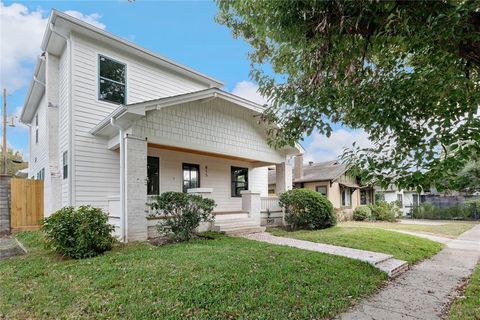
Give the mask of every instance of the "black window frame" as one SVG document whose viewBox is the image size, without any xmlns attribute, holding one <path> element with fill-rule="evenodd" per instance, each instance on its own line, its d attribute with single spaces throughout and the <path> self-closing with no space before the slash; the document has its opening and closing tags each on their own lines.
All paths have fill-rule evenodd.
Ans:
<svg viewBox="0 0 480 320">
<path fill-rule="evenodd" d="M 147 156 L 147 195 L 159 195 L 160 193 L 160 185 L 159 181 L 160 177 L 160 158 L 155 156 Z M 158 168 L 155 174 L 153 174 L 153 177 L 150 176 L 152 171 L 150 169 L 150 165 L 154 165 Z M 154 162 L 156 163 L 151 163 Z"/>
<path fill-rule="evenodd" d="M 186 163 L 182 163 L 182 189 L 184 193 L 186 193 L 188 189 L 199 188 L 200 188 L 201 183 L 200 174 L 200 165 L 198 164 Z M 192 179 L 191 175 L 192 169 L 196 169 L 197 173 L 197 181 L 196 185 L 192 185 Z M 185 170 L 188 169 L 190 173 L 189 179 L 187 180 L 185 178 Z M 186 181 L 189 181 L 189 185 L 185 186 Z"/>
<path fill-rule="evenodd" d="M 68 151 L 64 151 L 62 154 L 62 171 L 63 179 L 67 179 L 68 177 Z"/>
<path fill-rule="evenodd" d="M 127 64 L 112 58 L 106 56 L 102 54 L 98 54 L 98 83 L 97 87 L 98 93 L 98 100 L 110 103 L 121 104 L 125 104 L 127 99 Z M 117 63 L 123 66 L 124 68 L 124 81 L 123 83 L 112 79 L 110 79 L 101 75 L 101 59 L 103 58 L 109 60 L 115 63 Z M 114 101 L 108 99 L 102 98 L 101 93 L 101 86 L 102 80 L 111 82 L 115 84 L 120 85 L 124 87 L 123 101 L 122 102 Z"/>
<path fill-rule="evenodd" d="M 247 190 L 248 190 L 249 178 L 249 172 L 248 168 L 232 166 L 231 169 L 231 197 L 241 197 L 241 191 L 242 191 Z M 241 189 L 237 186 L 240 182 L 241 181 L 236 180 L 240 175 L 235 173 L 235 172 L 240 170 L 245 172 L 245 181 L 244 181 L 240 183 L 245 183 L 244 187 L 240 190 Z"/>
</svg>

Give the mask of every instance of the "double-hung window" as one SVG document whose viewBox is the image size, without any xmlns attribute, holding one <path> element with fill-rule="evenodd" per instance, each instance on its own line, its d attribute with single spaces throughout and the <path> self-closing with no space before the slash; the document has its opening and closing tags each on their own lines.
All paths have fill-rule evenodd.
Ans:
<svg viewBox="0 0 480 320">
<path fill-rule="evenodd" d="M 193 164 L 183 163 L 183 192 L 185 192 L 186 193 L 188 189 L 197 188 L 201 187 L 200 186 L 200 168 L 198 164 Z"/>
<path fill-rule="evenodd" d="M 157 157 L 148 156 L 147 159 L 147 194 L 150 195 L 159 195 L 159 158 Z"/>
<path fill-rule="evenodd" d="M 248 168 L 235 167 L 231 167 L 231 196 L 234 197 L 241 197 L 241 191 L 246 190 L 248 190 Z"/>
<path fill-rule="evenodd" d="M 341 201 L 342 207 L 351 207 L 351 196 L 352 192 L 351 188 L 342 188 L 341 195 Z"/>
<path fill-rule="evenodd" d="M 121 104 L 125 104 L 126 82 L 126 65 L 114 60 L 101 55 L 99 55 L 99 99 L 110 102 Z"/>
</svg>

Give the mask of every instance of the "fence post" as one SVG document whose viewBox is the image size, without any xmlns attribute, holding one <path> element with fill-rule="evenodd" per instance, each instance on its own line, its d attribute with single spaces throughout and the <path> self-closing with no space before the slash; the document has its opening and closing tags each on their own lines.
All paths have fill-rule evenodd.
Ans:
<svg viewBox="0 0 480 320">
<path fill-rule="evenodd" d="M 7 175 L 0 175 L 0 236 L 10 234 L 11 229 L 10 218 L 10 190 L 11 176 Z"/>
</svg>

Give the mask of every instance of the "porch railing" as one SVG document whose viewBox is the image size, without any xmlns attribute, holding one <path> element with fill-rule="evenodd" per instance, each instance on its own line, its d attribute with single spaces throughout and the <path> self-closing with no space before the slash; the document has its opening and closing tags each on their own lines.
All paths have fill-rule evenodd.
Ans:
<svg viewBox="0 0 480 320">
<path fill-rule="evenodd" d="M 279 200 L 278 196 L 270 196 L 268 197 L 261 197 L 261 212 L 281 212 L 282 210 L 280 206 L 279 205 Z"/>
</svg>

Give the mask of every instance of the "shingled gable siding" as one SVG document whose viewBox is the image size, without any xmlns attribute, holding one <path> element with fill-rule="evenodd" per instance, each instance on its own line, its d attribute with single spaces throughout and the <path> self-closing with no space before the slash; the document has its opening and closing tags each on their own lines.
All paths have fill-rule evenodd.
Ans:
<svg viewBox="0 0 480 320">
<path fill-rule="evenodd" d="M 106 197 L 119 194 L 119 152 L 107 150 L 107 140 L 93 136 L 88 132 L 119 106 L 115 104 L 98 100 L 98 55 L 100 54 L 126 64 L 127 68 L 127 95 L 127 103 L 131 103 L 143 101 L 205 89 L 206 85 L 195 82 L 157 66 L 126 54 L 116 49 L 109 48 L 98 42 L 75 34 L 72 39 L 73 47 L 73 91 L 74 125 L 74 158 L 75 164 L 74 177 L 75 205 L 89 204 L 106 209 L 108 205 Z"/>
<path fill-rule="evenodd" d="M 253 113 L 249 110 L 221 99 L 216 99 L 205 102 L 192 102 L 164 108 L 160 110 L 148 111 L 146 117 L 139 120 L 132 126 L 133 134 L 137 136 L 147 137 L 152 142 L 198 150 L 231 155 L 249 159 L 274 162 L 286 161 L 282 151 L 277 151 L 269 147 L 266 141 L 266 130 L 262 125 L 257 123 L 258 119 L 254 117 Z"/>
</svg>

